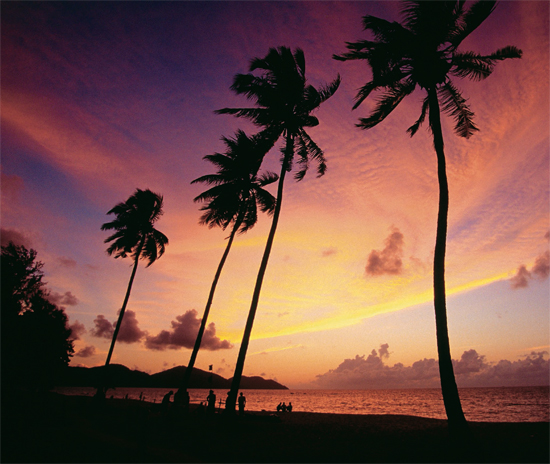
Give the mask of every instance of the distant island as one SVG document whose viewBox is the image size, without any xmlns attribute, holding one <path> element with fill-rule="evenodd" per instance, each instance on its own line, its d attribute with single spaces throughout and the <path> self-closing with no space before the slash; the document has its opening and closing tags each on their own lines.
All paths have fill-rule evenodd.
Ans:
<svg viewBox="0 0 550 464">
<path fill-rule="evenodd" d="M 108 377 L 113 387 L 159 388 L 169 388 L 174 389 L 179 388 L 186 366 L 179 366 L 154 374 L 150 374 L 137 370 L 132 370 L 123 365 L 117 364 L 112 364 L 106 367 L 102 366 L 89 368 L 85 367 L 68 367 L 59 378 L 56 386 L 75 387 L 96 387 L 99 383 L 99 379 Z M 224 378 L 219 375 L 199 369 L 193 368 L 188 388 L 221 389 L 230 389 L 232 378 L 228 379 Z M 282 385 L 275 381 L 256 376 L 248 377 L 242 375 L 240 389 L 256 389 L 289 390 L 286 386 Z"/>
</svg>

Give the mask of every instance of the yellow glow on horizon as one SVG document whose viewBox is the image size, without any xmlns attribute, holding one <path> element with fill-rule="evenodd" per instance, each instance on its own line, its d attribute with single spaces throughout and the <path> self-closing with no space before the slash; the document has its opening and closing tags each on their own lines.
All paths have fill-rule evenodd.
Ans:
<svg viewBox="0 0 550 464">
<path fill-rule="evenodd" d="M 389 302 L 372 305 L 367 308 L 348 311 L 339 311 L 337 316 L 325 318 L 315 321 L 306 321 L 294 324 L 281 329 L 267 330 L 257 330 L 252 332 L 252 339 L 257 340 L 266 339 L 303 333 L 308 333 L 345 328 L 359 323 L 365 319 L 381 314 L 404 310 L 419 305 L 431 302 L 433 299 L 433 289 L 430 288 L 425 291 L 403 297 Z M 502 273 L 486 278 L 477 280 L 453 287 L 447 290 L 447 296 L 450 296 L 477 289 L 494 282 L 502 280 L 508 277 L 510 273 Z M 220 334 L 222 333 L 233 340 L 233 343 L 239 343 L 238 339 L 242 331 L 229 332 L 220 330 Z M 280 349 L 274 349 L 275 352 Z"/>
</svg>

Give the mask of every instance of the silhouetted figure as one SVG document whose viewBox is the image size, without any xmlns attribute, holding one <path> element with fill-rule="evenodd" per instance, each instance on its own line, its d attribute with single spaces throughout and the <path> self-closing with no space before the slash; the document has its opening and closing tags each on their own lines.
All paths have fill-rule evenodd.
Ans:
<svg viewBox="0 0 550 464">
<path fill-rule="evenodd" d="M 204 404 L 202 401 L 199 406 L 196 408 L 195 413 L 200 416 L 201 416 L 205 413 L 205 409 Z"/>
<path fill-rule="evenodd" d="M 216 395 L 214 393 L 211 389 L 207 398 L 207 412 L 213 414 L 214 414 L 215 410 Z"/>
<path fill-rule="evenodd" d="M 239 398 L 238 396 L 238 401 L 239 411 L 240 415 L 244 415 L 244 411 L 246 403 L 246 398 L 241 391 Z"/>
<path fill-rule="evenodd" d="M 183 408 L 184 412 L 188 412 L 189 408 L 190 400 L 189 394 L 186 389 L 185 391 L 178 390 L 174 395 L 174 403 Z"/>
<path fill-rule="evenodd" d="M 163 407 L 164 406 L 168 406 L 170 403 L 170 399 L 173 394 L 173 391 L 171 391 L 164 395 L 162 402 Z"/>
<path fill-rule="evenodd" d="M 139 398 L 140 401 L 143 401 L 143 392 L 141 392 Z"/>
<path fill-rule="evenodd" d="M 280 402 L 277 406 L 276 410 L 278 411 L 276 412 L 281 412 L 282 407 L 282 403 Z"/>
<path fill-rule="evenodd" d="M 103 387 L 98 387 L 96 392 L 93 398 L 94 403 L 102 403 L 105 401 L 106 397 L 106 389 Z"/>
<path fill-rule="evenodd" d="M 284 401 L 281 406 L 281 410 L 282 412 L 286 412 L 287 411 L 287 407 Z"/>
<path fill-rule="evenodd" d="M 287 406 L 287 410 L 288 412 L 292 412 L 292 409 L 293 407 L 291 402 L 289 402 L 289 404 Z"/>
</svg>

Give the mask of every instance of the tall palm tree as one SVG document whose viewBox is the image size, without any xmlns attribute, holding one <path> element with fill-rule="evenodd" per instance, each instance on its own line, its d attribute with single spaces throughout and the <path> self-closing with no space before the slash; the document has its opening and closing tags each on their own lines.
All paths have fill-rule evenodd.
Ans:
<svg viewBox="0 0 550 464">
<path fill-rule="evenodd" d="M 489 55 L 481 55 L 474 52 L 463 52 L 458 50 L 459 44 L 491 14 L 495 7 L 495 1 L 477 1 L 467 10 L 463 1 L 403 1 L 403 23 L 391 22 L 368 15 L 362 18 L 364 29 L 372 32 L 374 39 L 347 43 L 348 52 L 333 57 L 341 61 L 362 59 L 366 60 L 372 69 L 372 79 L 359 89 L 353 109 L 357 108 L 373 91 L 380 90 L 384 91 L 370 116 L 359 120 L 358 128 L 369 129 L 383 121 L 403 99 L 418 87 L 426 92 L 419 119 L 407 130 L 411 136 L 415 134 L 427 116 L 437 158 L 439 190 L 439 206 L 433 270 L 434 304 L 441 387 L 449 426 L 459 430 L 466 429 L 466 424 L 453 371 L 448 334 L 446 309 L 445 276 L 444 272 L 449 198 L 440 110 L 454 118 L 455 123 L 454 130 L 458 136 L 468 138 L 478 129 L 473 122 L 473 114 L 464 98 L 452 81 L 452 77 L 482 80 L 491 74 L 497 62 L 509 58 L 521 58 L 522 51 L 510 45 Z"/>
<path fill-rule="evenodd" d="M 132 286 L 140 258 L 148 261 L 147 268 L 165 253 L 165 247 L 168 243 L 168 238 L 153 226 L 163 213 L 163 196 L 148 190 L 138 190 L 124 202 L 118 204 L 106 214 L 113 214 L 117 217 L 112 221 L 102 225 L 100 230 L 115 230 L 116 232 L 107 238 L 104 243 L 112 242 L 106 252 L 116 258 L 124 258 L 129 255 L 133 258 L 134 262 L 133 268 L 124 300 L 113 335 L 111 345 L 106 359 L 105 366 L 109 365 L 115 344 L 129 298 Z"/>
<path fill-rule="evenodd" d="M 204 212 L 199 222 L 211 228 L 217 226 L 224 230 L 232 224 L 231 233 L 214 278 L 189 363 L 185 371 L 181 387 L 176 394 L 176 398 L 186 391 L 201 343 L 218 281 L 236 234 L 245 233 L 255 225 L 258 219 L 257 208 L 272 215 L 275 205 L 275 198 L 264 187 L 276 181 L 278 177 L 276 173 L 267 172 L 259 176 L 258 172 L 264 156 L 273 145 L 273 141 L 259 135 L 248 137 L 244 132 L 239 130 L 234 138 L 222 138 L 227 148 L 226 152 L 206 156 L 203 158 L 218 167 L 217 173 L 203 176 L 192 181 L 192 183 L 202 183 L 213 186 L 195 198 L 194 202 L 206 202 L 200 209 Z"/>
<path fill-rule="evenodd" d="M 225 108 L 217 111 L 218 114 L 231 114 L 249 119 L 256 125 L 264 128 L 263 133 L 274 141 L 283 135 L 285 142 L 282 152 L 281 169 L 278 183 L 276 204 L 271 227 L 259 270 L 229 395 L 227 399 L 226 410 L 230 412 L 234 411 L 248 347 L 260 295 L 262 284 L 274 239 L 282 204 L 284 180 L 287 172 L 291 171 L 295 155 L 298 157 L 299 170 L 295 175 L 296 180 L 301 180 L 308 169 L 310 160 L 316 161 L 318 176 L 322 176 L 326 169 L 324 153 L 310 137 L 304 128 L 317 126 L 320 121 L 311 113 L 335 93 L 340 83 L 339 75 L 332 83 L 319 89 L 307 84 L 305 74 L 305 58 L 302 49 L 296 49 L 294 53 L 288 47 L 270 48 L 265 58 L 254 58 L 251 62 L 248 74 L 237 74 L 231 87 L 236 93 L 245 95 L 257 105 L 253 108 Z M 251 74 L 258 69 L 259 75 Z"/>
</svg>

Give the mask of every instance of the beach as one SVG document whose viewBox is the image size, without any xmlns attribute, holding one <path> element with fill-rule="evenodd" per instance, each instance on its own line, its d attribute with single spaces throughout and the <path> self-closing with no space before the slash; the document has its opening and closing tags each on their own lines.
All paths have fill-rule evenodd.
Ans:
<svg viewBox="0 0 550 464">
<path fill-rule="evenodd" d="M 548 422 L 502 423 L 470 422 L 471 440 L 450 440 L 446 420 L 399 415 L 355 415 L 294 412 L 277 414 L 265 411 L 249 411 L 243 416 L 199 414 L 192 408 L 188 415 L 173 407 L 166 410 L 160 405 L 135 400 L 107 399 L 103 405 L 96 405 L 92 398 L 45 393 L 40 395 L 12 394 L 11 400 L 2 399 L 2 462 L 302 462 L 549 462 L 549 426 Z"/>
</svg>

